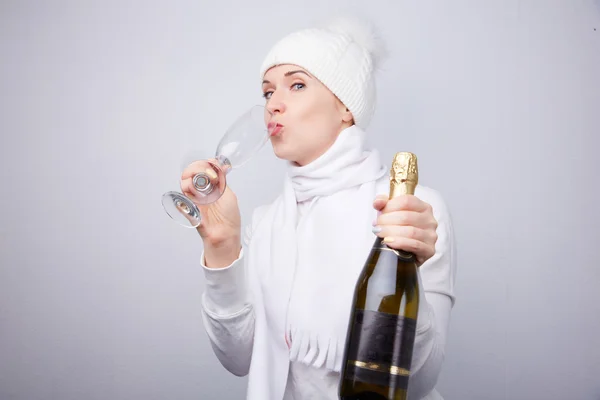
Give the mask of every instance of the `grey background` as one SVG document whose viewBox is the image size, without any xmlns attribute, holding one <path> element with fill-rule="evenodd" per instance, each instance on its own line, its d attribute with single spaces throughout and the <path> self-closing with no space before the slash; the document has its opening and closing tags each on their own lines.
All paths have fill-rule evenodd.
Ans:
<svg viewBox="0 0 600 400">
<path fill-rule="evenodd" d="M 205 283 L 198 263 L 202 244 L 196 232 L 175 225 L 163 212 L 159 199 L 164 191 L 178 189 L 179 168 L 184 156 L 210 156 L 226 126 L 250 105 L 262 102 L 257 73 L 261 60 L 274 41 L 290 31 L 316 23 L 338 12 L 361 13 L 375 20 L 386 37 L 392 54 L 379 77 L 379 106 L 369 138 L 387 160 L 397 151 L 410 150 L 419 156 L 422 183 L 440 190 L 452 209 L 459 249 L 458 300 L 453 312 L 447 357 L 438 388 L 447 400 L 480 399 L 600 399 L 600 301 L 597 241 L 599 237 L 600 57 L 600 2 L 591 0 L 383 1 L 227 1 L 151 2 L 5 1 L 0 2 L 0 190 L 0 400 L 83 399 L 243 399 L 247 380 L 227 374 L 212 353 L 200 319 L 200 297 Z M 280 188 L 283 167 L 267 147 L 243 169 L 230 176 L 230 184 L 239 197 L 245 223 L 253 207 L 270 200 Z"/>
</svg>

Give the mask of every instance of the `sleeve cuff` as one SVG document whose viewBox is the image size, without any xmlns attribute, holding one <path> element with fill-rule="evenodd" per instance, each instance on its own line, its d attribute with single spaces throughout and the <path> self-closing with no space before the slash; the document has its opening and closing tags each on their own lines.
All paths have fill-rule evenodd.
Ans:
<svg viewBox="0 0 600 400">
<path fill-rule="evenodd" d="M 222 268 L 208 268 L 205 264 L 204 252 L 202 252 L 201 259 L 201 265 L 204 271 L 206 282 L 206 289 L 203 297 L 205 309 L 210 312 L 216 315 L 226 316 L 234 314 L 243 309 L 247 302 L 247 292 L 243 259 L 243 248 L 237 259 L 229 266 Z"/>
</svg>

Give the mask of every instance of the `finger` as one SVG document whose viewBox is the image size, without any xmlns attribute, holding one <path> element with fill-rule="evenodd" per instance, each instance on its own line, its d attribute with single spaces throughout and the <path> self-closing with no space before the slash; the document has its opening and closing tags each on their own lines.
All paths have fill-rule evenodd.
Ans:
<svg viewBox="0 0 600 400">
<path fill-rule="evenodd" d="M 205 169 L 209 164 L 205 161 L 200 160 L 202 161 L 197 161 L 193 162 L 190 164 L 183 170 L 182 175 L 182 179 L 186 179 L 192 177 L 199 172 Z"/>
<path fill-rule="evenodd" d="M 193 182 L 193 178 L 189 178 L 181 181 L 181 187 L 182 193 L 192 200 L 198 207 L 201 203 L 201 199 L 203 199 L 206 195 L 196 189 Z"/>
<path fill-rule="evenodd" d="M 386 205 L 389 199 L 387 195 L 381 194 L 377 196 L 376 197 L 373 203 L 373 206 L 376 210 L 381 211 Z"/>
<path fill-rule="evenodd" d="M 435 254 L 435 246 L 425 242 L 407 237 L 402 237 L 386 236 L 383 241 L 388 247 L 398 250 L 402 250 L 414 254 L 417 259 L 418 264 L 421 265 Z"/>
<path fill-rule="evenodd" d="M 411 226 L 417 227 L 423 229 L 430 229 L 437 230 L 437 222 L 430 214 L 411 211 L 394 211 L 386 213 L 382 213 L 374 220 L 374 225 L 388 225 Z"/>
<path fill-rule="evenodd" d="M 387 212 L 405 210 L 410 211 L 421 212 L 428 211 L 430 207 L 429 204 L 421 200 L 417 197 L 413 195 L 403 195 L 392 198 L 388 201 L 385 208 L 381 212 Z"/>
<path fill-rule="evenodd" d="M 202 160 L 196 161 L 192 163 L 185 168 L 182 173 L 182 179 L 186 179 L 192 177 L 201 172 L 209 173 L 209 170 L 214 172 L 214 168 L 213 165 L 216 165 L 216 160 L 211 159 L 209 160 Z"/>
<path fill-rule="evenodd" d="M 427 229 L 423 229 L 412 226 L 400 226 L 394 225 L 392 226 L 377 226 L 372 230 L 378 237 L 385 238 L 404 238 L 422 242 L 428 245 L 434 244 L 437 238 L 435 232 Z"/>
<path fill-rule="evenodd" d="M 193 196 L 202 195 L 194 185 L 194 177 L 199 173 L 204 172 L 204 173 L 213 187 L 219 187 L 220 185 L 219 177 L 217 173 L 213 168 L 209 166 L 203 171 L 197 171 L 192 174 L 187 173 L 182 177 L 181 182 L 181 187 L 183 192 L 187 191 Z M 201 181 L 202 186 L 205 183 Z"/>
<path fill-rule="evenodd" d="M 209 167 L 210 168 L 206 168 L 204 172 L 208 175 L 209 178 L 213 183 L 217 181 L 218 179 L 218 175 L 215 171 L 214 169 Z"/>
<path fill-rule="evenodd" d="M 412 211 L 392 211 L 394 212 L 383 213 L 378 216 L 374 222 L 374 225 L 381 225 L 379 226 L 387 225 L 394 226 L 392 225 L 404 226 L 409 225 L 422 228 L 427 228 L 426 217 L 421 213 L 416 212 Z"/>
<path fill-rule="evenodd" d="M 193 199 L 195 196 L 196 191 L 193 185 L 192 179 L 191 178 L 187 178 L 187 179 L 182 180 L 180 185 L 182 193 L 191 199 Z"/>
<path fill-rule="evenodd" d="M 190 178 L 194 178 L 198 174 L 202 173 L 206 174 L 213 185 L 216 185 L 219 181 L 217 172 L 210 165 L 203 169 L 191 168 L 183 172 L 181 179 L 184 180 Z"/>
</svg>

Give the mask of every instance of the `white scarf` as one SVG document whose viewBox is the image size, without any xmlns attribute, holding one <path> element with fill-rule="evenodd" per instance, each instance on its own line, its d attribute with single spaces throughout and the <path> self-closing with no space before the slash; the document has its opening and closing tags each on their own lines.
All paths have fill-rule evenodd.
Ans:
<svg viewBox="0 0 600 400">
<path fill-rule="evenodd" d="M 365 150 L 365 132 L 356 126 L 351 126 L 340 133 L 335 143 L 320 158 L 305 166 L 296 166 L 289 163 L 283 192 L 275 201 L 254 232 L 251 247 L 253 268 L 259 272 L 268 324 L 277 341 L 291 338 L 290 360 L 319 368 L 324 366 L 331 370 L 340 371 L 355 284 L 375 238 L 372 232 L 372 222 L 377 214 L 372 205 L 376 191 L 376 181 L 386 173 L 376 150 Z M 304 218 L 297 227 L 297 202 L 310 202 Z"/>
</svg>

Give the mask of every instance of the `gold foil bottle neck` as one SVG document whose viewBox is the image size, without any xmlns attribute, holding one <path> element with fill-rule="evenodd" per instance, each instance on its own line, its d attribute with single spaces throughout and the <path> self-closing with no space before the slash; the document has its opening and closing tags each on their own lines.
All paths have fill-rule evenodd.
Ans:
<svg viewBox="0 0 600 400">
<path fill-rule="evenodd" d="M 418 183 L 418 169 L 417 158 L 415 154 L 408 152 L 400 152 L 395 154 L 390 172 L 390 198 L 405 194 L 414 195 L 416 187 Z"/>
</svg>

